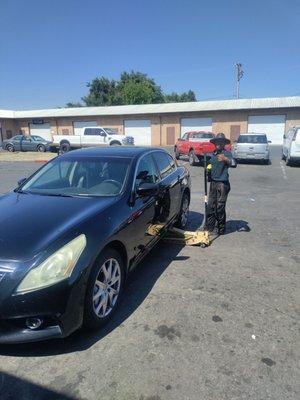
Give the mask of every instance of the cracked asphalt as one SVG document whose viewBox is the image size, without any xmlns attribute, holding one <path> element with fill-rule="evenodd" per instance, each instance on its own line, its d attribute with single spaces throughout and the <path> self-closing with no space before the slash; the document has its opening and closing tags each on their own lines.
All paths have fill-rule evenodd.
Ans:
<svg viewBox="0 0 300 400">
<path fill-rule="evenodd" d="M 300 302 L 299 283 L 300 248 L 300 167 L 285 167 L 280 158 L 280 148 L 273 147 L 271 165 L 241 164 L 231 172 L 231 192 L 229 196 L 227 234 L 215 240 L 211 247 L 205 249 L 161 243 L 150 253 L 130 278 L 119 310 L 106 328 L 97 332 L 78 331 L 66 340 L 23 345 L 0 346 L 0 400 L 96 399 L 107 400 L 222 400 L 249 399 L 266 400 L 299 399 L 300 392 L 299 355 L 300 342 L 299 329 Z M 189 227 L 192 231 L 200 226 L 203 218 L 203 168 L 191 167 L 193 189 Z M 38 163 L 0 163 L 0 194 L 13 188 L 16 181 L 38 168 Z M 249 232 L 243 231 L 246 226 L 250 228 Z"/>
</svg>

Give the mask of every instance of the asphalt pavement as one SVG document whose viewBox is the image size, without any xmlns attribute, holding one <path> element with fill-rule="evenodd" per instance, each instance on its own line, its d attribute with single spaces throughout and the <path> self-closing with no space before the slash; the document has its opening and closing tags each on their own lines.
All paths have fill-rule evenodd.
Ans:
<svg viewBox="0 0 300 400">
<path fill-rule="evenodd" d="M 241 164 L 231 172 L 231 191 L 229 195 L 227 234 L 215 240 L 210 248 L 186 247 L 161 243 L 150 253 L 131 277 L 119 310 L 106 328 L 97 332 L 78 331 L 66 340 L 14 346 L 0 346 L 0 400 L 90 399 L 113 400 L 233 400 L 238 399 L 265 400 L 300 399 L 299 350 L 300 346 L 299 327 L 300 302 L 299 289 L 300 242 L 300 167 L 286 167 L 280 158 L 280 149 L 273 147 L 271 165 Z M 193 187 L 189 228 L 193 230 L 200 226 L 203 218 L 203 168 L 190 166 Z M 39 163 L 0 163 L 0 193 L 12 189 L 18 180 L 34 171 Z"/>
</svg>

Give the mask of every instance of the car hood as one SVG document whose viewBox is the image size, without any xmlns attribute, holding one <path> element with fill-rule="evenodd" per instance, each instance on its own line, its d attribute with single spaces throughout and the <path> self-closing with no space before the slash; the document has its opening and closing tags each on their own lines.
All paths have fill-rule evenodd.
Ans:
<svg viewBox="0 0 300 400">
<path fill-rule="evenodd" d="M 116 201 L 116 198 L 91 198 L 43 196 L 34 194 L 12 193 L 0 196 L 0 260 L 29 260 L 48 247 L 50 243 L 62 236 L 62 235 L 82 222 L 100 212 Z"/>
</svg>

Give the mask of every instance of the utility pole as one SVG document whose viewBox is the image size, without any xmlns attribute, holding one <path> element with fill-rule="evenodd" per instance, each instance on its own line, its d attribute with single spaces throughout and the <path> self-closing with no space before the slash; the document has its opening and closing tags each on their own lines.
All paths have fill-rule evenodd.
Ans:
<svg viewBox="0 0 300 400">
<path fill-rule="evenodd" d="M 242 69 L 242 64 L 240 63 L 235 63 L 235 67 L 237 68 L 236 85 L 236 98 L 239 99 L 240 95 L 240 81 L 244 74 L 244 71 Z"/>
</svg>

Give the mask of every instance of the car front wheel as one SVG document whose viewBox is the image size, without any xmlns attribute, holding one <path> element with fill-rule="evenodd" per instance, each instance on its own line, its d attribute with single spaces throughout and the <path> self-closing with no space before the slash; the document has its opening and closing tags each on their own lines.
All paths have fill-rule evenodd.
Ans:
<svg viewBox="0 0 300 400">
<path fill-rule="evenodd" d="M 120 255 L 115 249 L 106 249 L 98 258 L 92 271 L 90 276 L 86 293 L 85 307 L 84 324 L 86 327 L 93 328 L 98 328 L 104 325 L 112 316 L 118 305 L 124 284 L 124 265 Z"/>
<path fill-rule="evenodd" d="M 175 224 L 175 226 L 181 229 L 184 229 L 186 226 L 188 221 L 189 215 L 189 209 L 190 199 L 187 193 L 185 192 L 183 195 L 182 199 L 180 212 L 177 220 Z"/>
<path fill-rule="evenodd" d="M 43 145 L 38 145 L 37 147 L 37 151 L 40 152 L 45 152 L 46 150 L 45 146 Z"/>
<path fill-rule="evenodd" d="M 6 150 L 10 152 L 14 152 L 15 150 L 13 145 L 10 144 L 6 146 Z"/>
</svg>

